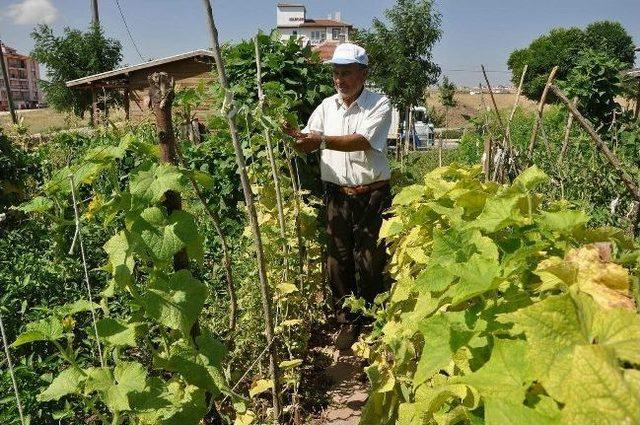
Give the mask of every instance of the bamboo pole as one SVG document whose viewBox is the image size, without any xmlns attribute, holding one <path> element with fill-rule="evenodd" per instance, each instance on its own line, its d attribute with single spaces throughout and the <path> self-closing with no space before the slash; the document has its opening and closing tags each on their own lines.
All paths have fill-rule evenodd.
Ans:
<svg viewBox="0 0 640 425">
<path fill-rule="evenodd" d="M 284 216 L 283 200 L 280 185 L 280 181 L 275 160 L 274 150 L 272 146 L 270 133 L 269 129 L 264 128 L 264 135 L 267 147 L 267 153 L 270 165 L 276 197 L 276 203 L 278 214 L 278 219 L 280 231 L 280 236 L 282 240 L 284 272 L 284 280 L 288 282 L 288 243 L 286 235 L 286 226 Z M 254 38 L 256 62 L 256 76 L 258 93 L 259 105 L 261 111 L 263 110 L 264 96 L 262 85 L 262 70 L 261 55 L 259 43 L 259 38 L 260 32 Z"/>
<path fill-rule="evenodd" d="M 561 90 L 551 83 L 550 88 L 554 93 L 567 107 L 581 125 L 589 134 L 599 150 L 604 156 L 618 174 L 631 195 L 636 201 L 640 202 L 640 189 L 636 181 L 624 170 L 620 161 L 616 155 L 610 151 L 606 143 L 600 137 L 594 128 L 578 110 Z"/>
<path fill-rule="evenodd" d="M 545 86 L 538 105 L 537 112 L 532 132 L 528 149 L 528 154 L 530 159 L 532 157 L 538 131 L 542 120 L 544 107 L 550 86 L 551 86 L 555 78 L 559 66 L 555 66 L 551 71 Z"/>
<path fill-rule="evenodd" d="M 280 394 L 281 388 L 279 376 L 279 368 L 276 355 L 276 349 L 272 343 L 274 335 L 271 300 L 271 292 L 268 285 L 263 247 L 253 196 L 246 170 L 245 159 L 238 135 L 238 131 L 235 121 L 235 102 L 227 80 L 226 73 L 222 59 L 218 38 L 218 33 L 214 20 L 210 0 L 203 0 L 206 15 L 211 39 L 211 47 L 215 61 L 220 85 L 224 91 L 226 108 L 225 114 L 234 148 L 246 205 L 255 245 L 265 326 L 265 334 L 269 348 L 269 369 L 273 384 L 272 393 L 274 417 L 274 423 L 279 423 L 281 412 Z"/>
</svg>

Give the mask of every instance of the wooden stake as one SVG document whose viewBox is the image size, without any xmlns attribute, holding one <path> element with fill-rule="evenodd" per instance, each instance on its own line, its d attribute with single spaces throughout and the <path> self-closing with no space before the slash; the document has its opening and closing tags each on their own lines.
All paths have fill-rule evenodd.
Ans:
<svg viewBox="0 0 640 425">
<path fill-rule="evenodd" d="M 130 91 L 129 87 L 124 89 L 123 102 L 123 106 L 125 114 L 125 120 L 129 122 L 130 116 Z"/>
<path fill-rule="evenodd" d="M 538 130 L 540 126 L 542 120 L 544 107 L 549 89 L 553 82 L 559 66 L 555 66 L 552 70 L 548 78 L 547 82 L 545 86 L 538 105 L 537 112 L 528 149 L 528 154 L 531 161 L 532 157 Z"/>
<path fill-rule="evenodd" d="M 634 119 L 638 119 L 640 115 L 640 78 L 638 78 L 638 92 L 637 92 L 635 108 L 634 113 Z"/>
<path fill-rule="evenodd" d="M 279 370 L 276 354 L 276 349 L 272 343 L 274 336 L 271 300 L 271 292 L 267 281 L 266 264 L 253 196 L 246 170 L 245 160 L 235 121 L 235 102 L 227 79 L 218 41 L 218 33 L 214 20 L 210 0 L 203 0 L 211 39 L 211 46 L 215 61 L 220 85 L 224 91 L 226 107 L 225 113 L 236 156 L 236 160 L 240 175 L 245 201 L 247 207 L 251 229 L 253 234 L 258 265 L 258 269 L 265 325 L 265 334 L 269 348 L 269 366 L 271 378 L 273 383 L 272 392 L 274 419 L 274 423 L 279 423 L 281 414 L 280 394 L 281 390 Z"/>
<path fill-rule="evenodd" d="M 567 152 L 568 146 L 570 139 L 571 130 L 573 122 L 574 117 L 572 113 L 569 113 L 565 130 L 563 143 L 558 159 L 558 165 L 561 165 Z M 573 107 L 576 108 L 578 100 L 577 97 L 574 97 L 572 103 Z"/>
<path fill-rule="evenodd" d="M 97 98 L 94 86 L 91 86 L 92 103 L 91 116 L 91 125 L 95 127 L 97 125 L 99 118 L 99 114 L 98 107 Z"/>
<path fill-rule="evenodd" d="M 13 124 L 18 124 L 18 118 L 15 109 L 13 101 L 13 96 L 11 90 L 10 82 L 8 77 L 7 66 L 5 63 L 4 54 L 2 50 L 3 43 L 0 40 L 0 65 L 3 79 L 7 96 L 8 108 L 9 109 Z"/>
<path fill-rule="evenodd" d="M 175 94 L 174 87 L 174 79 L 164 72 L 158 72 L 148 76 L 149 88 L 149 95 L 156 122 L 161 152 L 161 161 L 169 163 L 174 165 L 178 165 L 178 158 L 176 145 L 172 122 L 171 109 Z M 180 193 L 171 190 L 166 192 L 163 203 L 169 215 L 174 211 L 182 209 L 181 197 Z M 188 259 L 186 249 L 183 249 L 174 255 L 174 269 L 179 270 L 188 268 Z"/>
<path fill-rule="evenodd" d="M 484 65 L 481 65 L 481 67 L 485 81 L 487 85 L 492 102 L 497 119 L 502 131 L 503 135 L 505 135 L 506 134 L 504 125 L 497 106 L 494 95 L 493 94 L 491 86 L 485 70 Z"/>
<path fill-rule="evenodd" d="M 589 134 L 595 143 L 597 148 L 601 152 L 617 173 L 627 188 L 630 194 L 635 200 L 640 202 L 640 189 L 636 181 L 624 170 L 620 161 L 616 155 L 610 151 L 606 143 L 600 137 L 593 127 L 581 113 L 577 109 L 562 91 L 552 83 L 549 87 L 560 100 L 564 103 L 575 118 Z"/>
</svg>

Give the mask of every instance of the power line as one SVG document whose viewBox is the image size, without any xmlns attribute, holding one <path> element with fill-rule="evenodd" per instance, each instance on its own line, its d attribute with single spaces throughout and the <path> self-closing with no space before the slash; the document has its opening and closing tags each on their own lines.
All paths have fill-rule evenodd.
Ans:
<svg viewBox="0 0 640 425">
<path fill-rule="evenodd" d="M 138 47 L 133 38 L 128 25 L 125 18 L 124 14 L 120 5 L 119 0 L 115 0 L 118 9 L 124 25 L 130 39 L 130 40 L 134 47 L 138 55 L 143 62 L 146 61 L 142 55 Z"/>
</svg>

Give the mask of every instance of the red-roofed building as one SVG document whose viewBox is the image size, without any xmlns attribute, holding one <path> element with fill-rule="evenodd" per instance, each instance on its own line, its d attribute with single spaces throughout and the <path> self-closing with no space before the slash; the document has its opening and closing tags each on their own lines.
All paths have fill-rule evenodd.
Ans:
<svg viewBox="0 0 640 425">
<path fill-rule="evenodd" d="M 332 55 L 337 45 L 344 42 L 349 42 L 353 32 L 353 25 L 342 21 L 340 12 L 336 12 L 334 16 L 329 16 L 328 19 L 309 19 L 306 15 L 306 7 L 301 4 L 285 4 L 281 3 L 277 5 L 277 28 L 281 35 L 283 41 L 294 37 L 304 46 L 309 45 L 313 46 L 314 50 L 318 50 L 323 59 L 329 59 Z"/>
</svg>

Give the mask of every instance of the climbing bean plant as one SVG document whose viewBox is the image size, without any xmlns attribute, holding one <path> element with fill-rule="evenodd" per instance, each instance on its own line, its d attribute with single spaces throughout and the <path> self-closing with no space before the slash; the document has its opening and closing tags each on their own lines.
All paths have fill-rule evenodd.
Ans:
<svg viewBox="0 0 640 425">
<path fill-rule="evenodd" d="M 202 185 L 211 185 L 211 177 L 204 172 L 187 170 L 168 164 L 158 164 L 157 147 L 148 143 L 128 132 L 116 144 L 94 147 L 80 160 L 55 172 L 42 188 L 42 194 L 20 208 L 25 212 L 48 215 L 64 222 L 69 209 L 69 194 L 73 191 L 92 194 L 91 201 L 83 213 L 82 221 L 98 220 L 114 234 L 104 245 L 105 263 L 102 269 L 109 280 L 100 294 L 100 302 L 93 305 L 83 298 L 52 310 L 49 317 L 26 325 L 26 330 L 15 339 L 14 347 L 43 341 L 54 346 L 66 365 L 37 398 L 43 402 L 65 398 L 81 399 L 87 414 L 98 417 L 103 423 L 176 424 L 198 424 L 211 409 L 215 399 L 222 394 L 231 397 L 240 412 L 246 410 L 242 399 L 229 389 L 221 364 L 227 350 L 205 326 L 195 327 L 208 295 L 208 288 L 187 269 L 174 270 L 172 262 L 175 254 L 185 248 L 194 268 L 198 268 L 203 256 L 203 242 L 192 214 L 185 210 L 167 211 L 162 202 L 167 191 L 183 192 L 187 190 L 189 173 Z M 92 329 L 76 329 L 74 316 L 93 309 L 98 317 L 95 326 L 103 358 L 98 358 L 95 342 L 86 343 L 95 336 Z M 125 174 L 118 173 L 122 162 L 136 164 Z M 109 194 L 93 191 L 99 187 L 112 189 Z"/>
</svg>

